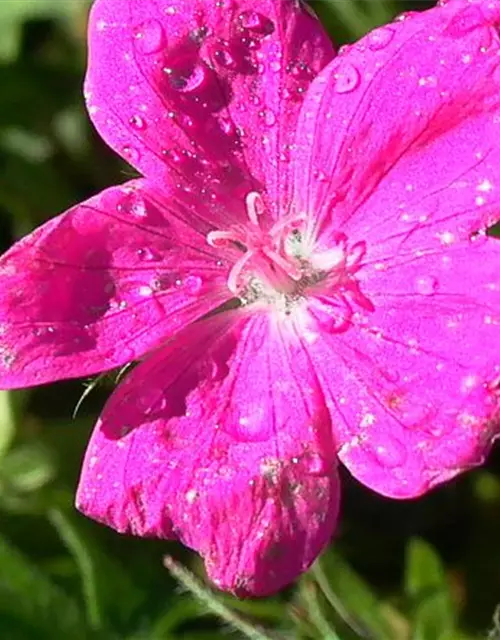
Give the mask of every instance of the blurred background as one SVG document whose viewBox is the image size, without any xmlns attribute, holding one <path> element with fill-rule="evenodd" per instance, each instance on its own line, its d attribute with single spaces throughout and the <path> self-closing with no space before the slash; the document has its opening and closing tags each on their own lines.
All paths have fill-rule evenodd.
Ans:
<svg viewBox="0 0 500 640">
<path fill-rule="evenodd" d="M 82 456 L 94 422 L 114 383 L 112 378 L 95 386 L 88 381 L 65 382 L 28 391 L 0 392 L 0 640 L 67 639 L 166 640 L 173 637 L 197 640 L 225 637 L 268 639 L 272 638 L 435 640 L 500 639 L 500 620 L 496 622 L 495 610 L 500 601 L 500 453 L 498 446 L 483 467 L 452 482 L 420 500 L 403 503 L 387 500 L 365 489 L 343 473 L 343 514 L 335 544 L 299 583 L 272 599 L 243 601 L 209 590 L 199 558 L 174 543 L 126 538 L 85 519 L 74 510 L 73 499 Z M 85 65 L 86 22 L 90 0 L 0 0 L 0 240 L 3 251 L 15 240 L 50 217 L 107 186 L 125 180 L 131 171 L 99 140 L 85 116 L 81 88 Z M 367 0 L 324 0 L 313 4 L 338 45 L 352 40 L 403 11 L 425 7 L 426 3 Z M 176 559 L 168 571 L 162 559 L 167 553 Z M 90 383 L 91 390 L 73 415 Z"/>
</svg>

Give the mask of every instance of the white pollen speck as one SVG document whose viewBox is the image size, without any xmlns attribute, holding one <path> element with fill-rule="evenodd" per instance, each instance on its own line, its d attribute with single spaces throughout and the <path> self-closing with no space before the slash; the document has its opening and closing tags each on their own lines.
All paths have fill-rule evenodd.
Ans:
<svg viewBox="0 0 500 640">
<path fill-rule="evenodd" d="M 493 185 L 490 180 L 485 178 L 481 181 L 477 187 L 477 190 L 483 192 L 488 192 L 492 190 L 493 189 Z"/>
<path fill-rule="evenodd" d="M 443 245 L 451 245 L 455 241 L 455 237 L 454 234 L 448 231 L 445 231 L 445 232 L 438 234 L 438 236 L 440 240 Z"/>
<path fill-rule="evenodd" d="M 479 378 L 475 375 L 469 375 L 465 377 L 464 377 L 461 382 L 461 390 L 464 394 L 468 392 L 478 385 L 479 381 Z"/>
<path fill-rule="evenodd" d="M 363 415 L 363 416 L 360 423 L 360 427 L 363 428 L 373 425 L 375 423 L 376 419 L 375 415 L 371 413 L 367 413 Z"/>
<path fill-rule="evenodd" d="M 192 488 L 193 489 L 188 490 L 185 495 L 186 501 L 191 504 L 195 501 L 198 496 L 198 493 L 196 489 Z"/>
</svg>

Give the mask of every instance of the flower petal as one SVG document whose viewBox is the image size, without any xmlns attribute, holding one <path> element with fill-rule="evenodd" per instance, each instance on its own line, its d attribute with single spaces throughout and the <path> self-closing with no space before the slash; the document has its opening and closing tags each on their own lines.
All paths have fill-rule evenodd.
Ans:
<svg viewBox="0 0 500 640">
<path fill-rule="evenodd" d="M 209 575 L 219 587 L 242 594 L 265 595 L 280 589 L 308 567 L 330 539 L 335 524 L 339 498 L 334 445 L 331 440 L 331 427 L 320 389 L 305 353 L 296 340 L 286 339 L 266 314 L 249 316 L 241 312 L 228 312 L 190 327 L 172 343 L 140 365 L 125 379 L 108 403 L 88 446 L 76 503 L 84 513 L 122 532 L 163 537 L 176 537 L 203 555 Z"/>
<path fill-rule="evenodd" d="M 428 11 L 410 15 L 399 21 L 375 30 L 336 58 L 313 83 L 302 108 L 297 139 L 298 152 L 295 161 L 295 187 L 299 210 L 310 212 L 320 243 L 326 241 L 332 227 L 358 239 L 371 240 L 372 258 L 389 254 L 397 248 L 391 239 L 395 233 L 412 234 L 422 229 L 429 239 L 444 226 L 444 231 L 463 238 L 499 219 L 500 145 L 499 127 L 500 97 L 500 67 L 498 26 L 500 22 L 499 2 L 473 2 L 454 0 Z"/>
<path fill-rule="evenodd" d="M 86 93 L 90 115 L 103 138 L 130 163 L 148 177 L 163 182 L 174 176 L 174 184 L 185 181 L 200 192 L 222 198 L 238 189 L 243 193 L 267 187 L 273 207 L 283 198 L 288 146 L 292 140 L 302 96 L 310 81 L 332 56 L 332 47 L 319 22 L 297 2 L 288 0 L 238 0 L 233 2 L 206 0 L 120 0 L 97 0 L 92 9 L 89 32 L 90 46 Z M 232 209 L 235 216 L 245 213 L 240 211 Z"/>
<path fill-rule="evenodd" d="M 499 409 L 500 354 L 497 348 L 500 338 L 500 240 L 484 238 L 474 243 L 454 244 L 447 248 L 437 247 L 409 260 L 398 260 L 382 271 L 366 265 L 359 273 L 359 285 L 373 305 L 372 311 L 359 310 L 352 315 L 350 328 L 340 333 L 323 334 L 309 346 L 328 399 L 339 445 L 339 456 L 356 478 L 382 494 L 398 498 L 413 497 L 473 466 L 481 463 L 500 430 Z"/>
<path fill-rule="evenodd" d="M 20 241 L 0 258 L 0 387 L 8 388 L 34 385 L 57 379 L 86 375 L 120 366 L 139 357 L 165 340 L 178 329 L 220 305 L 228 298 L 223 263 L 217 259 L 203 236 L 179 221 L 174 210 L 140 179 L 105 191 L 47 223 Z"/>
</svg>

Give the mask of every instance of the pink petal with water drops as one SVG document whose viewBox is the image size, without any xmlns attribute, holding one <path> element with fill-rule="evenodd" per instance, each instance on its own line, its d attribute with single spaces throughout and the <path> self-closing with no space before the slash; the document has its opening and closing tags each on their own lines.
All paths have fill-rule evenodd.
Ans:
<svg viewBox="0 0 500 640">
<path fill-rule="evenodd" d="M 500 432 L 500 351 L 500 240 L 484 237 L 472 243 L 463 242 L 422 252 L 418 257 L 393 259 L 383 271 L 370 265 L 361 268 L 357 274 L 358 284 L 373 306 L 372 311 L 357 307 L 350 320 L 350 325 L 337 333 L 324 331 L 309 347 L 330 406 L 341 460 L 359 480 L 384 495 L 399 498 L 413 497 L 473 466 L 483 462 L 492 441 Z M 315 318 L 309 327 L 319 326 Z"/>
<path fill-rule="evenodd" d="M 137 358 L 166 340 L 180 328 L 220 305 L 229 297 L 225 283 L 225 265 L 206 243 L 204 236 L 178 221 L 175 206 L 166 203 L 140 179 L 107 190 L 43 225 L 11 248 L 0 260 L 0 380 L 2 388 L 29 386 L 57 379 L 87 375 L 117 367 Z"/>
<path fill-rule="evenodd" d="M 107 404 L 88 447 L 76 500 L 81 511 L 121 532 L 170 538 L 176 537 L 203 555 L 209 576 L 221 588 L 243 595 L 269 595 L 287 584 L 310 565 L 332 536 L 338 511 L 339 491 L 330 421 L 317 380 L 297 337 L 279 327 L 266 313 L 252 315 L 240 311 L 223 314 L 192 326 L 163 350 L 156 352 L 125 379 Z"/>
<path fill-rule="evenodd" d="M 455 1 L 379 28 L 345 50 L 319 76 L 311 87 L 301 113 L 295 161 L 295 195 L 299 209 L 309 213 L 311 234 L 320 237 L 320 244 L 327 244 L 332 231 L 340 230 L 353 239 L 370 241 L 369 260 L 383 258 L 404 249 L 406 236 L 426 247 L 438 233 L 465 238 L 499 218 L 500 147 L 499 124 L 500 102 L 499 3 Z"/>
<path fill-rule="evenodd" d="M 378 29 L 342 53 L 314 82 L 303 105 L 298 134 L 295 189 L 299 209 L 309 213 L 309 241 L 321 256 L 333 255 L 340 247 L 359 247 L 356 260 L 341 263 L 342 277 L 331 276 L 320 314 L 317 301 L 311 305 L 311 347 L 329 401 L 341 458 L 356 477 L 379 492 L 396 497 L 413 497 L 482 460 L 497 432 L 498 327 L 496 317 L 500 302 L 498 297 L 499 245 L 485 237 L 485 228 L 499 219 L 500 144 L 498 130 L 500 113 L 498 3 L 472 3 L 458 0 Z"/>
<path fill-rule="evenodd" d="M 103 138 L 130 163 L 148 177 L 180 186 L 186 183 L 201 196 L 198 215 L 204 216 L 203 207 L 212 204 L 211 215 L 217 215 L 219 201 L 232 202 L 224 214 L 235 219 L 245 215 L 238 195 L 267 188 L 273 213 L 277 215 L 278 206 L 286 196 L 287 163 L 302 97 L 311 80 L 333 56 L 331 43 L 317 20 L 298 2 L 287 0 L 236 0 L 120 0 L 97 0 L 92 9 L 89 32 L 89 65 L 86 83 L 86 95 L 90 115 Z"/>
</svg>

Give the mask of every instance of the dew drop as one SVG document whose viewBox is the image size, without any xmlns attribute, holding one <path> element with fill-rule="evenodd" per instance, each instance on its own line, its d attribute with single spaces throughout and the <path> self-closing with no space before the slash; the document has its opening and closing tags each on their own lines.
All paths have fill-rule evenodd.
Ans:
<svg viewBox="0 0 500 640">
<path fill-rule="evenodd" d="M 356 89 L 360 82 L 360 74 L 357 68 L 349 63 L 345 63 L 335 74 L 336 83 L 335 86 L 336 93 L 348 93 Z"/>
<path fill-rule="evenodd" d="M 146 204 L 142 197 L 138 194 L 134 192 L 131 192 L 124 197 L 122 201 L 117 204 L 117 210 L 121 213 L 125 213 L 133 216 L 142 219 L 146 218 L 148 214 Z"/>
<path fill-rule="evenodd" d="M 420 295 L 429 296 L 433 295 L 437 291 L 438 287 L 438 282 L 436 278 L 432 276 L 425 276 L 420 276 L 415 279 L 415 289 Z"/>
<path fill-rule="evenodd" d="M 143 285 L 139 287 L 138 292 L 140 296 L 144 297 L 148 297 L 152 295 L 153 291 L 150 286 L 145 285 Z"/>
<path fill-rule="evenodd" d="M 165 34 L 161 23 L 157 20 L 152 19 L 143 22 L 134 29 L 133 34 L 135 47 L 140 53 L 147 54 L 152 54 L 158 51 L 165 46 Z"/>
<path fill-rule="evenodd" d="M 217 62 L 222 66 L 227 68 L 231 68 L 235 67 L 236 63 L 235 59 L 228 50 L 227 48 L 222 48 L 224 49 L 219 49 L 215 51 L 214 55 Z"/>
<path fill-rule="evenodd" d="M 140 153 L 136 148 L 129 145 L 126 145 L 122 147 L 122 153 L 123 155 L 129 162 L 134 163 L 140 160 Z"/>
<path fill-rule="evenodd" d="M 394 468 L 402 466 L 405 462 L 407 458 L 407 454 L 406 449 L 400 441 L 388 436 L 384 437 L 382 436 L 376 440 L 378 441 L 372 449 L 373 454 L 376 459 L 383 467 Z"/>
<path fill-rule="evenodd" d="M 144 387 L 141 392 L 137 400 L 137 407 L 144 412 L 144 414 L 148 416 L 154 412 L 163 410 L 166 405 L 166 400 L 164 394 L 164 390 L 161 388 Z"/>
<path fill-rule="evenodd" d="M 128 304 L 126 300 L 120 300 L 116 298 L 110 299 L 108 308 L 112 311 L 118 311 L 123 310 L 127 308 Z"/>
<path fill-rule="evenodd" d="M 146 123 L 143 117 L 142 117 L 138 115 L 134 115 L 129 119 L 129 123 L 133 128 L 138 130 L 142 130 L 146 128 Z"/>
<path fill-rule="evenodd" d="M 198 498 L 199 494 L 197 490 L 193 488 L 191 488 L 186 492 L 185 497 L 186 501 L 190 504 L 191 504 Z"/>
<path fill-rule="evenodd" d="M 308 453 L 304 455 L 302 460 L 308 472 L 313 475 L 324 475 L 328 473 L 330 469 L 330 466 L 324 458 L 317 453 Z"/>
<path fill-rule="evenodd" d="M 227 117 L 221 117 L 219 120 L 219 125 L 222 132 L 228 136 L 234 137 L 238 135 L 237 129 L 235 125 L 231 119 Z"/>
<path fill-rule="evenodd" d="M 265 109 L 261 111 L 260 110 L 259 115 L 267 126 L 271 127 L 275 125 L 276 123 L 276 117 L 273 111 L 272 111 L 268 109 Z"/>
<path fill-rule="evenodd" d="M 389 45 L 392 40 L 394 36 L 394 30 L 390 27 L 380 27 L 372 32 L 368 36 L 368 45 L 370 49 L 375 50 L 380 50 L 384 48 Z"/>
<path fill-rule="evenodd" d="M 39 337 L 41 336 L 45 336 L 53 334 L 56 330 L 55 327 L 51 326 L 43 326 L 38 328 L 34 330 L 34 335 Z"/>
<path fill-rule="evenodd" d="M 165 67 L 163 70 L 169 77 L 172 87 L 178 91 L 184 93 L 190 93 L 195 91 L 202 87 L 207 82 L 207 72 L 205 67 L 200 64 L 196 64 L 189 73 L 178 73 L 171 67 Z"/>
<path fill-rule="evenodd" d="M 248 10 L 242 12 L 239 16 L 240 23 L 243 28 L 261 34 L 266 35 L 272 33 L 274 29 L 273 23 L 266 17 L 259 13 L 252 10 Z"/>
<path fill-rule="evenodd" d="M 182 153 L 175 149 L 170 149 L 168 150 L 164 150 L 162 151 L 162 155 L 168 159 L 176 164 L 180 164 L 183 162 L 183 158 Z"/>
<path fill-rule="evenodd" d="M 201 277 L 192 275 L 188 275 L 184 280 L 184 286 L 187 292 L 191 295 L 197 295 L 202 290 L 203 281 Z"/>
<path fill-rule="evenodd" d="M 479 7 L 469 6 L 455 15 L 448 24 L 446 28 L 446 33 L 453 37 L 460 37 L 471 32 L 483 24 L 484 24 L 484 15 Z"/>
<path fill-rule="evenodd" d="M 469 240 L 472 243 L 477 246 L 483 244 L 484 244 L 488 241 L 488 237 L 485 231 L 481 230 L 476 232 L 475 232 L 470 235 Z"/>
<path fill-rule="evenodd" d="M 209 28 L 206 26 L 202 26 L 195 29 L 190 32 L 190 37 L 192 41 L 199 45 L 200 45 L 210 32 Z"/>
<path fill-rule="evenodd" d="M 150 262 L 156 261 L 160 259 L 160 257 L 156 252 L 149 248 L 140 248 L 137 252 L 137 255 L 141 261 Z"/>
</svg>

